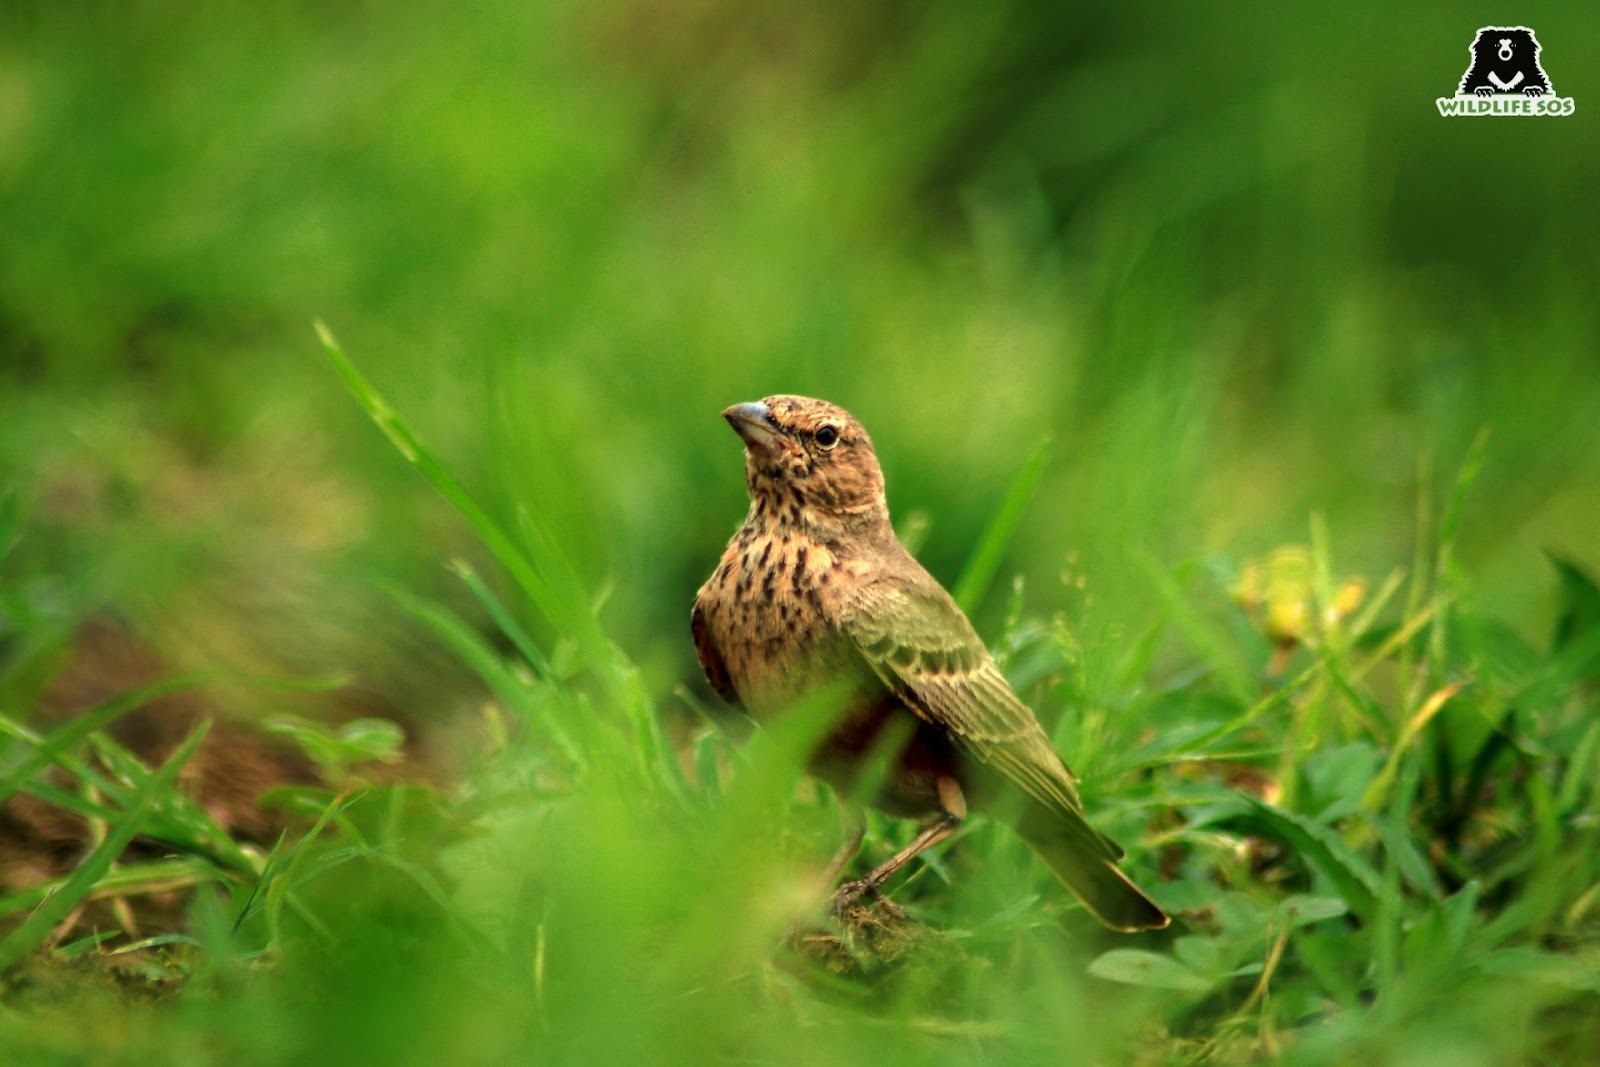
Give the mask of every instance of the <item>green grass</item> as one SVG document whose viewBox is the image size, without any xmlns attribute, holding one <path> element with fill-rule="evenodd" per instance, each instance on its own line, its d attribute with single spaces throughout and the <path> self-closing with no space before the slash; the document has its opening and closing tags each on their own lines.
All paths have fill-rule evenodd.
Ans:
<svg viewBox="0 0 1600 1067">
<path fill-rule="evenodd" d="M 1573 12 L 1540 15 L 1546 70 L 1579 109 L 1568 121 L 1441 121 L 1431 102 L 1459 79 L 1476 21 L 1447 4 L 1360 5 L 1314 18 L 1269 4 L 1103 16 L 1020 1 L 972 10 L 526 4 L 371 12 L 309 4 L 209 13 L 13 4 L 0 11 L 0 791 L 81 816 L 89 836 L 70 874 L 0 896 L 0 1041 L 11 1062 L 991 1062 L 1582 1063 L 1600 1054 L 1600 766 L 1599 421 L 1596 164 L 1586 105 L 1600 96 Z M 687 632 L 687 604 L 745 507 L 736 441 L 715 415 L 729 403 L 792 390 L 842 402 L 874 433 L 899 529 L 960 599 L 1076 770 L 1096 822 L 1130 849 L 1129 871 L 1179 918 L 1167 933 L 1117 938 L 1087 920 L 1012 834 L 980 817 L 892 885 L 929 933 L 845 975 L 807 967 L 783 938 L 818 912 L 816 873 L 837 841 L 835 802 L 792 769 L 806 726 L 740 737 L 699 681 Z M 296 828 L 274 844 L 235 839 L 185 787 L 183 754 L 152 766 L 110 734 L 138 705 L 183 691 L 222 715 L 276 724 L 322 771 L 323 783 L 274 791 Z M 82 719 L 43 721 L 85 621 L 110 615 L 158 652 L 173 676 L 94 702 Z M 175 884 L 194 894 L 178 929 L 66 931 L 77 907 L 141 901 Z M 390 783 L 366 761 L 398 755 L 397 732 L 437 761 L 434 785 Z M 911 826 L 875 817 L 861 866 L 905 842 Z"/>
<path fill-rule="evenodd" d="M 515 722 L 454 789 L 439 797 L 399 785 L 331 796 L 306 834 L 238 868 L 203 872 L 190 937 L 58 947 L 57 956 L 143 950 L 142 967 L 180 990 L 157 1008 L 90 991 L 45 1010 L 25 997 L 5 1023 L 19 1047 L 141 1056 L 202 1045 L 252 1063 L 316 1054 L 468 1062 L 529 1056 L 579 1062 L 744 1060 L 861 1062 L 887 1054 L 923 1060 L 1236 1060 L 1291 1055 L 1293 1062 L 1411 1062 L 1441 1045 L 1478 1063 L 1533 1056 L 1557 1062 L 1594 1048 L 1599 860 L 1593 822 L 1600 729 L 1592 718 L 1600 590 L 1564 563 L 1566 610 L 1557 641 L 1502 667 L 1479 646 L 1487 621 L 1461 609 L 1465 585 L 1448 577 L 1453 541 L 1424 545 L 1403 613 L 1336 611 L 1324 538 L 1316 536 L 1303 583 L 1268 584 L 1259 610 L 1304 608 L 1300 627 L 1259 634 L 1193 608 L 1186 584 L 1168 583 L 1207 668 L 1184 683 L 1080 697 L 1084 670 L 1067 630 L 1013 619 L 1002 645 L 1042 709 L 1066 708 L 1057 742 L 1082 767 L 1101 822 L 1133 846 L 1132 868 L 1179 919 L 1170 933 L 1121 939 L 1095 929 L 1005 831 L 979 820 L 896 889 L 933 932 L 891 961 L 863 947 L 858 969 L 838 978 L 783 947 L 785 933 L 819 907 L 814 871 L 827 850 L 830 804 L 796 788 L 790 729 L 737 748 L 715 729 L 694 736 L 687 775 L 625 653 L 604 640 L 580 587 L 534 525 L 509 535 L 482 511 L 324 333 L 324 341 L 355 395 L 408 459 L 457 507 L 557 632 L 578 635 L 560 673 L 492 598 L 512 651 L 498 653 L 449 610 L 407 595 L 401 605 L 469 659 Z M 147 823 L 154 804 L 191 812 L 171 781 L 199 741 L 199 732 L 154 776 L 125 753 L 111 760 L 103 842 L 0 946 L 0 959 L 15 965 L 94 888 L 136 832 L 199 856 L 191 837 Z M 82 770 L 72 752 L 105 723 L 147 692 L 35 740 L 17 727 L 22 789 L 45 760 Z M 367 731 L 313 740 L 325 767 L 370 755 Z M 91 1010 L 139 1020 L 140 1038 L 110 1037 L 115 1022 L 63 1030 L 62 1019 Z M 1471 469 L 1450 496 L 1440 535 L 1452 533 Z M 879 822 L 869 852 L 891 848 L 905 827 Z M 1027 479 L 995 523 L 1011 521 Z M 463 568 L 477 596 L 494 596 Z"/>
</svg>

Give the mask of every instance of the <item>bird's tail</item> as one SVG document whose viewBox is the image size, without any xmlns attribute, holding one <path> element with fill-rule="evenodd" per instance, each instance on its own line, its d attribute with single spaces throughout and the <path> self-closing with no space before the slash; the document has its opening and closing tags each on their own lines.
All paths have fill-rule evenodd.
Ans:
<svg viewBox="0 0 1600 1067">
<path fill-rule="evenodd" d="M 1124 875 L 1113 862 L 1122 852 L 1079 817 L 1031 805 L 1015 826 L 1019 835 L 1045 862 L 1052 871 L 1098 920 L 1111 929 L 1126 932 L 1164 928 L 1171 919 Z"/>
</svg>

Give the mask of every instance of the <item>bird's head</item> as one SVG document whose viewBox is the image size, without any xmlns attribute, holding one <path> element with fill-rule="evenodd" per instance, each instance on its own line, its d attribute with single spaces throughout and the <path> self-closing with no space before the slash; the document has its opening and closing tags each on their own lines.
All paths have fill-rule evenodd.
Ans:
<svg viewBox="0 0 1600 1067">
<path fill-rule="evenodd" d="M 807 528 L 820 537 L 890 531 L 882 474 L 868 434 L 849 412 L 823 400 L 779 394 L 758 402 L 733 405 L 721 413 L 745 442 L 747 481 L 756 517 Z"/>
</svg>

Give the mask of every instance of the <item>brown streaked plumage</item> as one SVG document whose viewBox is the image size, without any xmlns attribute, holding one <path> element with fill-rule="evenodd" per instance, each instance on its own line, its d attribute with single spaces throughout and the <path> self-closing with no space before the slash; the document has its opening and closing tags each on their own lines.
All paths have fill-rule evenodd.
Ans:
<svg viewBox="0 0 1600 1067">
<path fill-rule="evenodd" d="M 1021 794 L 1022 811 L 1012 825 L 1068 888 L 1107 926 L 1126 931 L 1164 927 L 1169 919 L 1115 867 L 1123 851 L 1086 823 L 1072 773 L 1054 750 L 1030 709 L 1014 694 L 958 605 L 897 540 L 890 523 L 879 466 L 868 434 L 848 412 L 823 400 L 777 395 L 722 412 L 744 441 L 751 510 L 696 598 L 691 625 L 699 659 L 710 685 L 727 701 L 744 706 L 756 720 L 768 719 L 830 686 L 846 692 L 840 715 L 811 755 L 810 770 L 850 797 L 876 742 L 899 744 L 873 803 L 892 814 L 928 820 L 911 844 L 864 879 L 840 887 L 845 896 L 873 890 L 916 853 L 949 835 L 965 816 L 969 801 L 981 808 L 1012 788 Z"/>
</svg>

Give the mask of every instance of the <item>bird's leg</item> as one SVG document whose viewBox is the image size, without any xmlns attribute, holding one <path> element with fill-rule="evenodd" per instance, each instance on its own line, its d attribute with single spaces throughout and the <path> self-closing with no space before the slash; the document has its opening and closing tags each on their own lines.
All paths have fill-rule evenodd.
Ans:
<svg viewBox="0 0 1600 1067">
<path fill-rule="evenodd" d="M 912 841 L 863 878 L 844 883 L 833 894 L 831 908 L 836 914 L 865 894 L 875 894 L 882 884 L 907 862 L 921 852 L 951 835 L 960 825 L 967 813 L 965 798 L 959 784 L 954 778 L 942 776 L 937 782 L 941 811 L 923 825 Z"/>
<path fill-rule="evenodd" d="M 853 898 L 869 892 L 874 892 L 905 863 L 927 848 L 945 839 L 959 827 L 961 820 L 947 813 L 941 813 L 923 825 L 912 841 L 862 879 L 842 884 L 835 895 L 836 902 L 840 897 Z"/>
<path fill-rule="evenodd" d="M 853 807 L 841 806 L 840 817 L 845 836 L 844 843 L 830 860 L 821 883 L 826 888 L 831 888 L 849 862 L 859 851 L 863 842 L 866 830 L 865 818 Z"/>
</svg>

